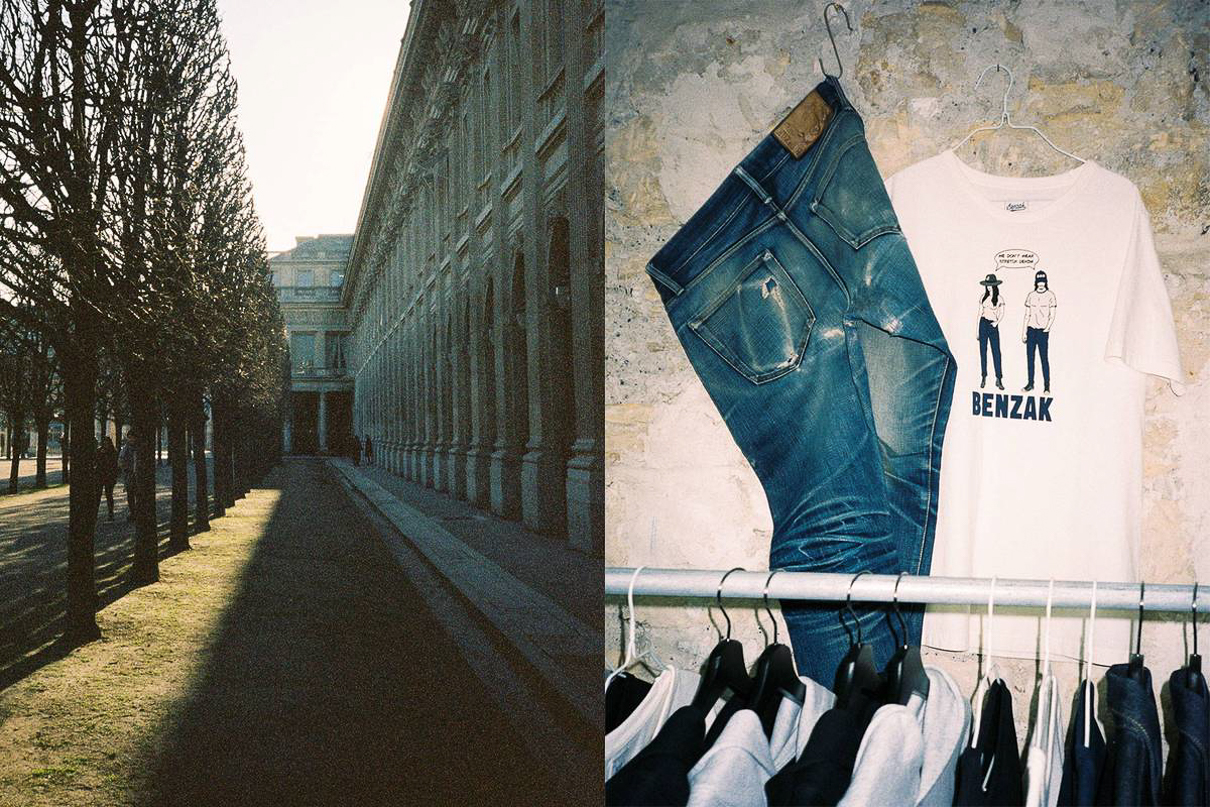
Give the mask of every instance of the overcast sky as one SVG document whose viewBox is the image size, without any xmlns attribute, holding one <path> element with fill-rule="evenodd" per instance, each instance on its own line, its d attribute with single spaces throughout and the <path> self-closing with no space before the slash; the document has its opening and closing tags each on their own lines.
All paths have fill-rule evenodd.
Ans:
<svg viewBox="0 0 1210 807">
<path fill-rule="evenodd" d="M 293 248 L 295 235 L 353 233 L 396 58 L 407 21 L 409 0 L 354 0 L 342 4 L 326 0 L 218 0 L 232 56 L 233 72 L 239 84 L 239 118 L 244 137 L 257 210 L 264 225 L 270 251 Z"/>
</svg>

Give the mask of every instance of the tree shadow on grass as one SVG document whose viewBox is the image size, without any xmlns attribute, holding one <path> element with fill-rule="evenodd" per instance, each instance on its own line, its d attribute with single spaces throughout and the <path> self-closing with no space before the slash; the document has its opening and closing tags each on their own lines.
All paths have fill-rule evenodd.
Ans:
<svg viewBox="0 0 1210 807">
<path fill-rule="evenodd" d="M 84 642 L 65 637 L 68 503 L 66 488 L 60 495 L 50 495 L 16 507 L 8 507 L 0 516 L 0 592 L 6 592 L 0 599 L 0 692 L 50 663 L 63 658 Z M 103 501 L 95 538 L 95 568 L 98 612 L 139 586 L 130 579 L 134 532 L 133 524 L 126 522 L 123 507 L 116 508 L 119 514 L 113 522 L 106 521 Z M 159 541 L 158 554 L 161 561 L 177 553 L 168 543 L 168 518 L 171 503 L 165 487 L 158 487 L 157 509 Z M 189 535 L 198 533 L 191 517 Z"/>
</svg>

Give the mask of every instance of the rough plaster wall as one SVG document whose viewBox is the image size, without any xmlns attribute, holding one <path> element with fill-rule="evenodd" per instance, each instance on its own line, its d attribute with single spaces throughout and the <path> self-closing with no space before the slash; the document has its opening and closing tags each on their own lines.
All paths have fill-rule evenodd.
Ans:
<svg viewBox="0 0 1210 807">
<path fill-rule="evenodd" d="M 993 71 L 977 93 L 972 86 L 981 68 L 999 61 L 1012 67 L 1016 81 L 1008 102 L 1015 123 L 1036 123 L 1055 143 L 1132 179 L 1150 210 L 1191 387 L 1179 400 L 1153 381 L 1147 402 L 1144 573 L 1149 582 L 1210 582 L 1210 318 L 1208 314 L 1210 247 L 1210 97 L 1210 7 L 1205 3 L 895 2 L 846 4 L 856 31 L 848 35 L 834 14 L 847 92 L 866 122 L 868 140 L 884 177 L 956 143 L 976 125 L 997 121 L 1006 77 Z M 821 77 L 816 59 L 834 63 L 816 3 L 611 0 L 607 9 L 609 54 L 606 306 L 606 565 L 765 569 L 771 525 L 763 493 L 683 354 L 644 270 L 645 262 L 700 204 L 734 165 Z M 714 643 L 713 612 L 694 602 L 640 599 L 640 644 L 668 663 L 696 669 Z M 965 162 L 992 173 L 1041 176 L 1073 165 L 1032 134 L 977 136 L 962 149 Z M 1154 616 L 1145 623 L 1144 651 L 1158 686 L 1183 659 L 1189 634 L 1177 616 Z M 1016 697 L 1019 738 L 1026 737 L 1037 663 L 1000 661 Z M 763 643 L 753 602 L 731 608 L 736 633 L 754 658 Z M 968 694 L 977 680 L 977 658 L 927 651 L 929 661 L 950 671 Z M 622 635 L 617 597 L 606 606 L 606 663 L 617 663 Z M 1067 714 L 1079 679 L 1075 664 L 1057 664 Z"/>
</svg>

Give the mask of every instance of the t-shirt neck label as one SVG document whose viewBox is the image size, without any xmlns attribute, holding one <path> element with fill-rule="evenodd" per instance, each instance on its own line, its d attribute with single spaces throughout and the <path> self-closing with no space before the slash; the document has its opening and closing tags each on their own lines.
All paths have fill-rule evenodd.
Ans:
<svg viewBox="0 0 1210 807">
<path fill-rule="evenodd" d="M 1005 210 L 1008 212 L 1018 212 L 1028 210 L 1028 201 L 1008 201 L 1005 205 Z"/>
</svg>

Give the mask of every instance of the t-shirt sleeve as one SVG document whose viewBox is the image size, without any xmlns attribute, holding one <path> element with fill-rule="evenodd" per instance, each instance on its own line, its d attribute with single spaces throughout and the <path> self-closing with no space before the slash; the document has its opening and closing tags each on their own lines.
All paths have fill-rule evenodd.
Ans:
<svg viewBox="0 0 1210 807">
<path fill-rule="evenodd" d="M 1149 218 L 1141 197 L 1135 188 L 1135 211 L 1105 353 L 1107 361 L 1123 364 L 1137 371 L 1166 379 L 1174 393 L 1180 396 L 1184 391 L 1184 378 L 1170 302 L 1155 249 Z"/>
</svg>

